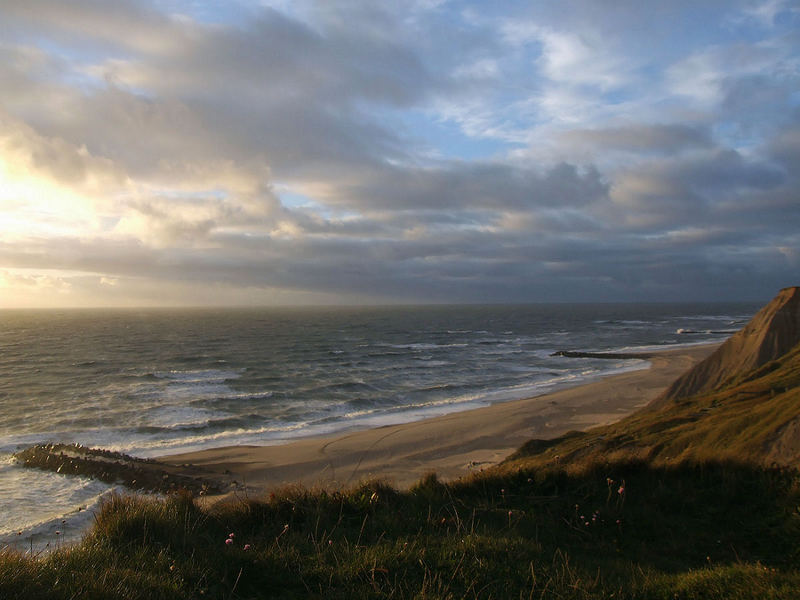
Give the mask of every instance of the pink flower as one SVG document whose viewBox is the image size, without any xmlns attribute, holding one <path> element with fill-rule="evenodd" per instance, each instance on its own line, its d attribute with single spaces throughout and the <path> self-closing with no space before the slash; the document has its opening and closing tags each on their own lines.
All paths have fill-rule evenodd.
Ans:
<svg viewBox="0 0 800 600">
<path fill-rule="evenodd" d="M 234 533 L 230 533 L 228 537 L 231 539 L 232 539 L 236 536 L 235 535 Z"/>
<path fill-rule="evenodd" d="M 250 550 L 251 546 L 250 544 L 245 544 L 243 548 L 246 551 Z"/>
<path fill-rule="evenodd" d="M 230 538 L 229 538 L 225 540 L 225 544 L 227 545 L 231 545 L 233 542 L 234 541 Z"/>
<path fill-rule="evenodd" d="M 620 486 L 617 493 L 621 495 L 625 493 L 625 488 L 624 486 Z"/>
</svg>

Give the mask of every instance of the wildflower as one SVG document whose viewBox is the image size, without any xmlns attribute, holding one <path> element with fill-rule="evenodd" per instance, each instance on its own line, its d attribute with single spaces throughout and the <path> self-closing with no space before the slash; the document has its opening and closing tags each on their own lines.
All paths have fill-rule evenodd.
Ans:
<svg viewBox="0 0 800 600">
<path fill-rule="evenodd" d="M 233 543 L 233 539 L 229 538 L 228 537 L 225 541 L 225 544 L 228 545 L 232 545 Z"/>
<path fill-rule="evenodd" d="M 230 533 L 228 537 L 231 539 L 235 538 L 235 534 L 234 533 Z"/>
<path fill-rule="evenodd" d="M 624 486 L 620 486 L 618 490 L 618 494 L 623 495 L 625 492 L 625 488 Z"/>
<path fill-rule="evenodd" d="M 250 550 L 251 546 L 250 544 L 245 544 L 243 548 L 246 551 Z"/>
</svg>

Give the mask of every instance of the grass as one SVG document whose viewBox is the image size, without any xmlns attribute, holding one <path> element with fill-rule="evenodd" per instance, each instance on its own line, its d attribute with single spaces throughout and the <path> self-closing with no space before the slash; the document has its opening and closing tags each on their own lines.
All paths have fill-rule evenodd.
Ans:
<svg viewBox="0 0 800 600">
<path fill-rule="evenodd" d="M 380 483 L 370 483 L 341 494 L 290 488 L 263 500 L 243 499 L 205 511 L 186 493 L 160 501 L 137 496 L 115 497 L 103 507 L 90 534 L 78 545 L 33 558 L 10 551 L 0 554 L 0 597 L 5 598 L 506 598 L 792 598 L 800 587 L 800 474 L 789 469 L 770 469 L 730 462 L 685 463 L 656 467 L 642 461 L 585 464 L 582 468 L 509 468 L 447 485 L 430 476 L 404 494 Z"/>
</svg>

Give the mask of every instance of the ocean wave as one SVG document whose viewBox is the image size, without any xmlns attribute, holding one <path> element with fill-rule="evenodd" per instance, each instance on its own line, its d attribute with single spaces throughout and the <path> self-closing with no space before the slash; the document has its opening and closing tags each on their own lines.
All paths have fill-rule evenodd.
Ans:
<svg viewBox="0 0 800 600">
<path fill-rule="evenodd" d="M 394 351 L 385 350 L 381 351 L 377 351 L 369 352 L 366 356 L 370 358 L 379 358 L 392 357 L 405 356 L 405 353 Z"/>
<path fill-rule="evenodd" d="M 330 382 L 320 381 L 307 387 L 303 391 L 307 394 L 314 395 L 343 392 L 357 393 L 381 391 L 381 388 L 374 384 L 361 379 L 350 379 L 352 380 Z"/>
<path fill-rule="evenodd" d="M 4 462 L 0 467 L 0 479 L 3 483 L 3 493 L 0 497 L 0 546 L 20 544 L 20 550 L 27 550 L 31 541 L 36 542 L 43 537 L 51 536 L 48 541 L 64 543 L 68 531 L 66 519 L 70 515 L 79 513 L 96 502 L 112 486 L 83 477 L 67 477 L 57 474 L 22 468 L 12 463 Z M 17 506 L 25 506 L 24 512 L 15 510 Z M 60 531 L 59 537 L 55 535 L 55 529 Z M 83 531 L 81 525 L 76 531 Z"/>
<path fill-rule="evenodd" d="M 202 369 L 198 370 L 180 370 L 158 371 L 154 372 L 155 377 L 159 379 L 164 379 L 177 382 L 188 385 L 193 384 L 197 384 L 224 383 L 241 377 L 241 371 L 224 370 L 216 369 Z"/>
<path fill-rule="evenodd" d="M 186 422 L 141 425 L 134 428 L 134 433 L 147 435 L 164 434 L 172 435 L 182 433 L 200 432 L 205 430 L 216 431 L 233 429 L 242 430 L 257 424 L 261 424 L 268 420 L 265 416 L 257 413 L 252 413 L 244 415 L 233 415 L 225 417 L 214 417 Z"/>
<path fill-rule="evenodd" d="M 681 335 L 695 334 L 712 335 L 730 335 L 736 333 L 738 329 L 713 330 L 709 329 L 703 330 L 696 330 L 684 328 L 678 328 L 675 333 Z"/>
<path fill-rule="evenodd" d="M 448 366 L 454 364 L 454 363 L 450 361 L 440 360 L 434 360 L 434 357 L 430 356 L 422 357 L 416 358 L 423 364 L 419 365 L 423 368 L 432 369 Z"/>
<path fill-rule="evenodd" d="M 154 427 L 164 429 L 175 429 L 205 426 L 210 421 L 216 419 L 226 419 L 232 416 L 229 412 L 214 411 L 201 407 L 174 405 L 164 405 L 148 410 L 145 416 L 145 421 L 139 427 Z"/>
<path fill-rule="evenodd" d="M 445 344 L 435 343 L 419 342 L 417 343 L 391 344 L 377 344 L 379 345 L 383 345 L 391 348 L 416 351 L 445 349 L 448 348 L 460 348 L 467 347 L 468 343 L 449 343 Z"/>
</svg>

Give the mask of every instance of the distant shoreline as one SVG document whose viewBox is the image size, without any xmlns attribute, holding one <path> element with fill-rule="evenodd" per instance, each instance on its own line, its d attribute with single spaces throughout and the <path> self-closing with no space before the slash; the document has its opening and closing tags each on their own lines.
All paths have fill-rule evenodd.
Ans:
<svg viewBox="0 0 800 600">
<path fill-rule="evenodd" d="M 347 487 L 368 479 L 380 478 L 401 488 L 408 487 L 431 471 L 446 479 L 454 479 L 500 462 L 525 442 L 534 438 L 553 438 L 570 430 L 586 429 L 618 420 L 649 403 L 680 375 L 712 352 L 720 344 L 704 344 L 643 353 L 639 356 L 651 362 L 650 368 L 610 375 L 595 381 L 520 400 L 509 401 L 408 423 L 300 439 L 279 445 L 263 446 L 227 446 L 159 457 L 159 462 L 195 472 L 199 471 L 233 493 L 264 493 L 283 485 L 298 484 L 331 488 Z"/>
</svg>

